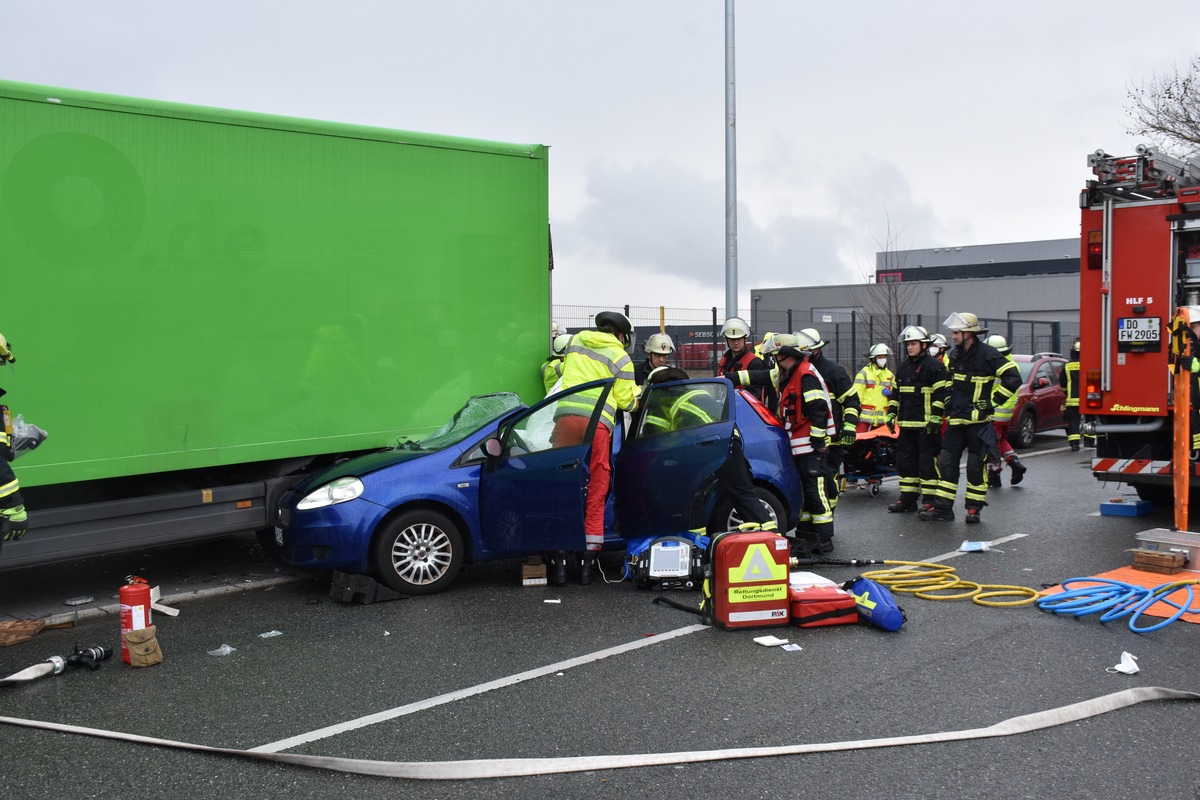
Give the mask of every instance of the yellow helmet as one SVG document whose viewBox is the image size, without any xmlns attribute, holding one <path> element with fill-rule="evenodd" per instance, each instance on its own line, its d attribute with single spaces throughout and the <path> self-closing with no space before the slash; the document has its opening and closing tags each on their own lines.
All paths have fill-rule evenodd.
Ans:
<svg viewBox="0 0 1200 800">
<path fill-rule="evenodd" d="M 553 340 L 552 345 L 552 353 L 556 356 L 564 356 L 573 336 L 567 333 L 558 334 Z"/>
<path fill-rule="evenodd" d="M 977 315 L 967 312 L 954 312 L 943 322 L 943 326 L 953 331 L 961 331 L 979 333 L 986 333 L 988 329 L 980 325 Z"/>
<path fill-rule="evenodd" d="M 15 362 L 15 357 L 13 356 L 7 341 L 5 337 L 0 333 L 0 365 L 7 363 Z"/>
<path fill-rule="evenodd" d="M 1005 338 L 998 334 L 994 334 L 987 337 L 986 343 L 1003 354 L 1009 353 L 1010 349 Z"/>
</svg>

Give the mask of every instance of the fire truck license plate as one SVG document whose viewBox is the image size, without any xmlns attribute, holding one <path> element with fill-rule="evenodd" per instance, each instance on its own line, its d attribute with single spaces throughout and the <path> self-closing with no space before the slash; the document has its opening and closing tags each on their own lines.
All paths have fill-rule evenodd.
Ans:
<svg viewBox="0 0 1200 800">
<path fill-rule="evenodd" d="M 1156 343 L 1160 341 L 1160 321 L 1158 317 L 1118 318 L 1118 343 Z"/>
</svg>

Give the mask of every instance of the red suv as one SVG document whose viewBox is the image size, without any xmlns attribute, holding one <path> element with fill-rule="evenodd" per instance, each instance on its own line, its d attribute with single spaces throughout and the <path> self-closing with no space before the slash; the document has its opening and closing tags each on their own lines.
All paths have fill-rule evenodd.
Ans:
<svg viewBox="0 0 1200 800">
<path fill-rule="evenodd" d="M 1066 362 L 1065 358 L 1056 353 L 1037 353 L 1032 355 L 1012 354 L 1020 372 L 1021 382 L 1009 432 L 1009 439 L 1015 448 L 1027 448 L 1032 446 L 1036 433 L 1065 428 L 1065 421 L 1062 410 L 1066 392 L 1059 384 L 1059 378 Z"/>
</svg>

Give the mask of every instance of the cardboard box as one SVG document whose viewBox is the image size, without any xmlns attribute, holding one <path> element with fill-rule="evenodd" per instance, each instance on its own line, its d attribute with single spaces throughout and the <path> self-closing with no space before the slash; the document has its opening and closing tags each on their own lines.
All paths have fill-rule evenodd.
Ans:
<svg viewBox="0 0 1200 800">
<path fill-rule="evenodd" d="M 525 587 L 534 586 L 548 586 L 546 565 L 539 556 L 529 556 L 521 566 L 521 585 Z"/>
</svg>

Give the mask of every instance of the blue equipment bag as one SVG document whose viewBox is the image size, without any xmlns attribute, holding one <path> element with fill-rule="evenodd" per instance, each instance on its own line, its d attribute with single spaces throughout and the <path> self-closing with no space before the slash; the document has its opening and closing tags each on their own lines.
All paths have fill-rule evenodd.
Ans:
<svg viewBox="0 0 1200 800">
<path fill-rule="evenodd" d="M 898 631 L 907 619 L 902 608 L 898 606 L 891 592 L 884 586 L 868 578 L 859 577 L 843 583 L 842 588 L 846 589 L 854 596 L 860 620 L 888 631 Z"/>
</svg>

